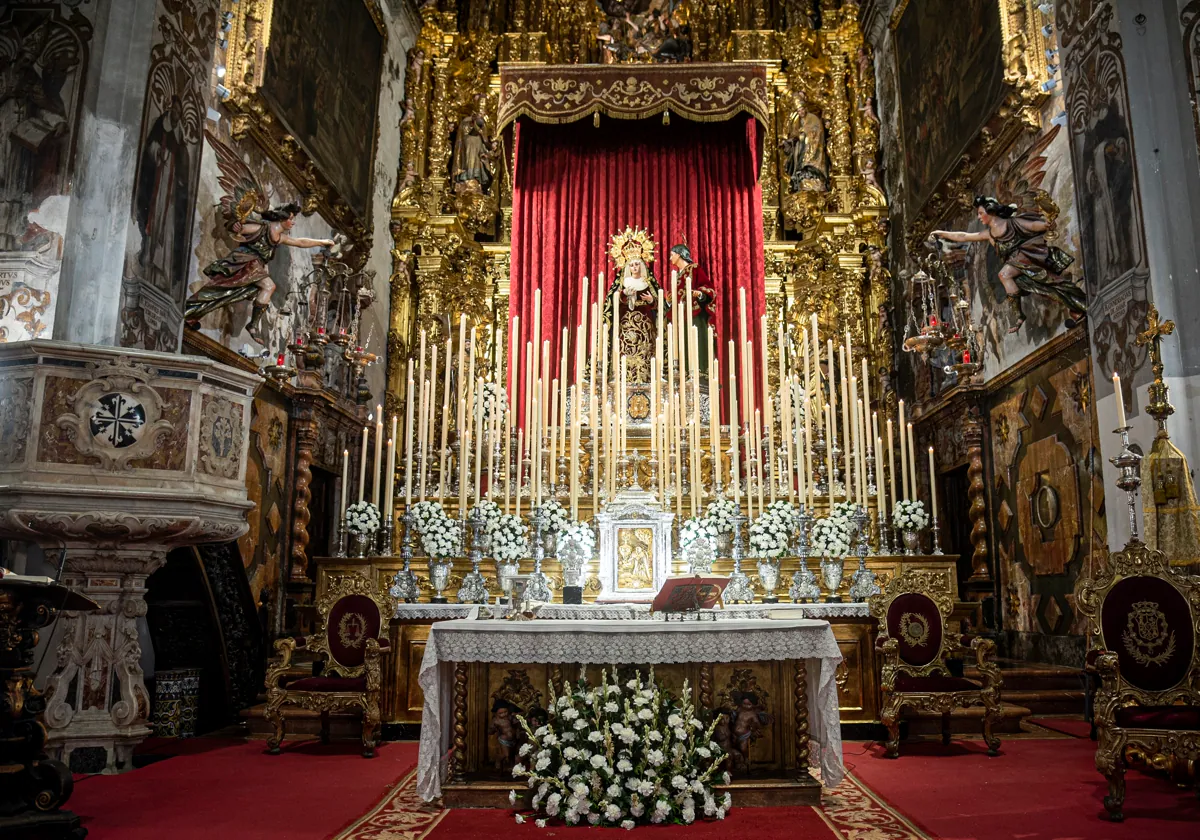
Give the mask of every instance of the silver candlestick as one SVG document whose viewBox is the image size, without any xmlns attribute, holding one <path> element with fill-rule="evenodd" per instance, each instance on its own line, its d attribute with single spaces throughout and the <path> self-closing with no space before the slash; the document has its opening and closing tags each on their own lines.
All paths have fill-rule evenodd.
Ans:
<svg viewBox="0 0 1200 840">
<path fill-rule="evenodd" d="M 413 520 L 410 512 L 406 511 L 401 520 L 404 527 L 404 534 L 400 551 L 403 567 L 395 574 L 389 592 L 393 598 L 410 603 L 418 602 L 420 593 L 417 578 L 411 569 Z"/>
<path fill-rule="evenodd" d="M 345 516 L 340 516 L 335 519 L 335 532 L 334 537 L 335 557 L 340 558 L 344 558 L 347 556 L 346 543 L 347 534 L 345 524 Z"/>
<path fill-rule="evenodd" d="M 1135 542 L 1140 540 L 1136 517 L 1136 497 L 1141 484 L 1140 471 L 1140 464 L 1143 456 L 1131 448 L 1129 437 L 1131 426 L 1127 425 L 1114 430 L 1121 436 L 1122 451 L 1109 461 L 1121 471 L 1116 482 L 1118 487 L 1126 492 L 1131 541 Z"/>
<path fill-rule="evenodd" d="M 742 528 L 747 519 L 740 511 L 732 518 L 734 527 L 731 553 L 734 564 L 734 568 L 724 592 L 724 600 L 733 603 L 754 603 L 754 591 L 746 574 L 742 571 L 741 562 L 744 556 L 744 549 L 742 537 Z"/>
<path fill-rule="evenodd" d="M 457 598 L 460 603 L 486 603 L 488 596 L 486 585 L 480 569 L 486 537 L 486 521 L 477 506 L 471 510 L 467 523 L 471 531 L 471 545 L 469 556 L 473 569 L 464 576 L 462 584 L 457 593 Z"/>
<path fill-rule="evenodd" d="M 802 505 L 800 510 L 796 540 L 796 553 L 801 567 L 793 574 L 791 587 L 788 594 L 794 603 L 813 603 L 819 600 L 820 592 L 815 576 L 807 564 L 809 541 L 809 532 L 813 519 L 806 507 Z"/>
<path fill-rule="evenodd" d="M 833 440 L 830 450 L 832 473 L 830 477 L 830 483 L 829 487 L 835 496 L 839 494 L 840 476 L 838 461 L 842 453 L 841 449 L 837 445 L 836 440 Z"/>
<path fill-rule="evenodd" d="M 828 494 L 829 490 L 825 468 L 825 454 L 827 446 L 823 428 L 818 431 L 817 439 L 812 445 L 812 449 L 815 456 L 814 460 L 815 464 L 814 491 L 817 496 L 824 496 Z"/>
<path fill-rule="evenodd" d="M 932 530 L 933 546 L 932 555 L 943 555 L 943 552 L 940 546 L 939 535 L 940 531 L 939 520 L 935 514 L 932 521 Z"/>
<path fill-rule="evenodd" d="M 865 508 L 860 505 L 856 509 L 853 519 L 858 530 L 858 538 L 857 553 L 859 558 L 858 567 L 853 576 L 849 592 L 851 599 L 856 602 L 865 602 L 869 597 L 879 594 L 881 590 L 876 581 L 875 573 L 866 567 L 866 559 L 868 552 L 868 533 L 869 516 Z"/>
<path fill-rule="evenodd" d="M 553 597 L 548 578 L 542 570 L 542 565 L 545 553 L 543 536 L 544 520 L 544 514 L 540 508 L 533 513 L 534 539 L 533 547 L 534 567 L 526 588 L 526 597 L 533 601 L 550 602 Z"/>
</svg>

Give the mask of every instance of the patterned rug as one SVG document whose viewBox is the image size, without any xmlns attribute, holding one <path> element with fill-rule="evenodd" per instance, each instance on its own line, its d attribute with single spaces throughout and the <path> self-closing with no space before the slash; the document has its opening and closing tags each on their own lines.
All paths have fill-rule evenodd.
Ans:
<svg viewBox="0 0 1200 840">
<path fill-rule="evenodd" d="M 824 794 L 822 806 L 810 808 L 829 829 L 832 840 L 931 840 L 928 834 L 924 833 L 849 773 L 839 787 Z M 376 807 L 351 826 L 336 836 L 335 840 L 437 840 L 443 835 L 437 829 L 449 812 L 423 802 L 416 792 L 415 770 L 398 783 Z M 510 836 L 546 836 L 588 831 L 586 827 L 574 829 L 560 826 L 542 831 L 528 825 L 518 827 L 507 812 L 477 810 L 468 812 L 482 822 L 492 823 L 502 813 Z M 763 824 L 775 821 L 756 819 L 759 827 L 754 833 L 757 840 L 772 840 L 794 837 L 796 825 L 784 819 L 778 833 L 762 830 Z M 764 817 L 771 812 L 794 809 L 742 809 L 740 814 Z M 656 836 L 664 837 L 664 829 L 658 827 Z M 450 831 L 452 837 L 465 836 L 458 831 Z"/>
</svg>

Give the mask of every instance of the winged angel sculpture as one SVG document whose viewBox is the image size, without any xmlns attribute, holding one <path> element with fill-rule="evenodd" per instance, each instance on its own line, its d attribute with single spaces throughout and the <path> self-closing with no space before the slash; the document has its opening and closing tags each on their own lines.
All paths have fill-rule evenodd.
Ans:
<svg viewBox="0 0 1200 840">
<path fill-rule="evenodd" d="M 992 244 L 1003 263 L 998 275 L 1015 320 L 1008 333 L 1017 333 L 1026 321 L 1021 299 L 1032 294 L 1055 301 L 1068 310 L 1067 327 L 1072 328 L 1087 315 L 1086 293 L 1072 278 L 1061 276 L 1074 261 L 1071 256 L 1047 240 L 1055 229 L 1058 207 L 1041 185 L 1046 177 L 1044 153 L 1061 128 L 1057 125 L 1014 162 L 996 182 L 997 194 L 1013 199 L 1012 203 L 1005 203 L 993 196 L 975 196 L 973 203 L 977 218 L 984 228 L 978 232 L 934 230 L 931 237 L 957 243 L 984 242 Z"/>
<path fill-rule="evenodd" d="M 294 237 L 289 234 L 302 207 L 294 202 L 270 208 L 266 192 L 238 155 L 207 130 L 206 136 L 215 151 L 220 172 L 218 183 L 225 192 L 219 205 L 227 229 L 237 244 L 228 254 L 215 260 L 202 271 L 209 281 L 190 296 L 186 304 L 185 319 L 191 328 L 198 328 L 200 319 L 210 313 L 242 301 L 252 300 L 254 309 L 246 330 L 256 341 L 264 342 L 260 332 L 263 316 L 267 311 L 276 287 L 267 268 L 281 246 L 301 248 L 334 247 L 335 240 Z"/>
</svg>

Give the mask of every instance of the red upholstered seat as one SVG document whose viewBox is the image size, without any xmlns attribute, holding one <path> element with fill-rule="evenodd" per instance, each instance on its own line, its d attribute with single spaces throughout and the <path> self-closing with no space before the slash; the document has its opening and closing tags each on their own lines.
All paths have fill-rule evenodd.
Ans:
<svg viewBox="0 0 1200 840">
<path fill-rule="evenodd" d="M 982 687 L 976 682 L 966 678 L 936 675 L 922 677 L 899 674 L 895 678 L 894 691 L 904 693 L 945 692 L 970 691 L 978 691 Z"/>
<path fill-rule="evenodd" d="M 887 609 L 886 618 L 887 636 L 898 641 L 900 659 L 907 665 L 924 666 L 934 662 L 940 656 L 943 639 L 942 617 L 936 603 L 926 595 L 917 591 L 896 596 Z"/>
<path fill-rule="evenodd" d="M 1116 724 L 1122 727 L 1150 729 L 1200 730 L 1200 707 L 1169 705 L 1167 706 L 1126 707 L 1116 710 Z"/>
<path fill-rule="evenodd" d="M 303 678 L 290 683 L 287 687 L 289 691 L 333 692 L 362 692 L 366 690 L 366 677 L 353 678 L 331 677 L 313 677 Z"/>
</svg>

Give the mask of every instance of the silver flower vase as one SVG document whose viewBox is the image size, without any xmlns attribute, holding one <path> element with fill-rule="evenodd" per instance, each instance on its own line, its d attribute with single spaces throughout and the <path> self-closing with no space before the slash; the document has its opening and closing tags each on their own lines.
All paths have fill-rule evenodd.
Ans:
<svg viewBox="0 0 1200 840">
<path fill-rule="evenodd" d="M 762 558 L 758 561 L 757 568 L 762 588 L 764 592 L 763 603 L 777 603 L 778 601 L 775 591 L 779 584 L 780 572 L 780 561 L 775 558 Z"/>
<path fill-rule="evenodd" d="M 435 559 L 430 562 L 429 568 L 431 583 L 435 593 L 430 602 L 444 604 L 449 602 L 443 593 L 448 585 L 453 563 L 445 559 Z"/>
<path fill-rule="evenodd" d="M 823 557 L 820 562 L 821 579 L 826 591 L 825 602 L 830 603 L 841 603 L 843 598 L 837 593 L 843 579 L 845 563 L 844 558 Z"/>
<path fill-rule="evenodd" d="M 374 534 L 363 534 L 352 532 L 350 534 L 350 556 L 357 558 L 365 558 L 369 555 L 374 542 Z"/>
<path fill-rule="evenodd" d="M 919 532 L 915 530 L 905 529 L 902 533 L 902 538 L 905 549 L 905 556 L 915 556 L 920 542 L 920 536 Z"/>
</svg>

